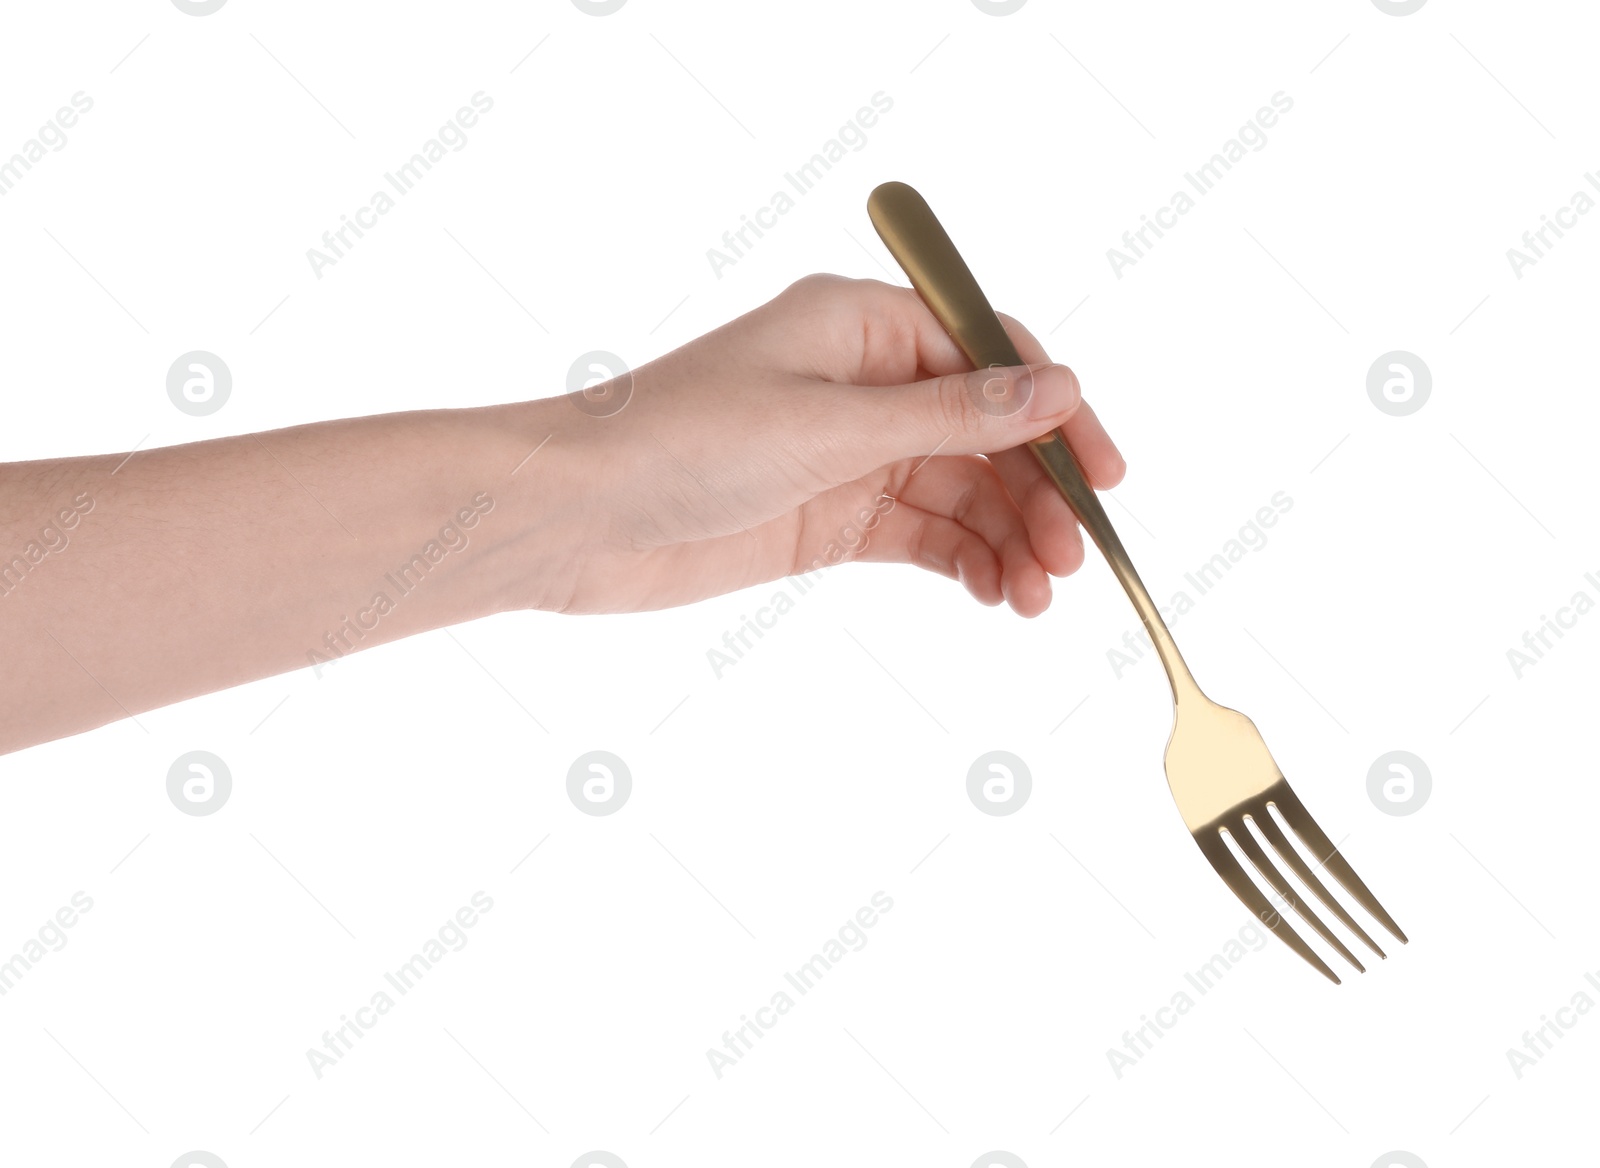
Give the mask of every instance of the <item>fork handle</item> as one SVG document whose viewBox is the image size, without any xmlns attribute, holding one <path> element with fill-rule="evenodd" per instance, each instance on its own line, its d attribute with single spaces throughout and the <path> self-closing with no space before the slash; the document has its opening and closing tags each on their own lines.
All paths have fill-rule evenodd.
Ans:
<svg viewBox="0 0 1600 1168">
<path fill-rule="evenodd" d="M 922 196 L 908 184 L 892 182 L 879 185 L 868 198 L 868 213 L 881 239 L 911 280 L 911 284 L 976 368 L 1024 365 L 1004 327 L 962 257 Z M 1168 674 L 1175 700 L 1200 692 L 1157 608 L 1143 584 L 1098 497 L 1087 482 L 1062 430 L 1058 428 L 1026 444 L 1102 553 L 1136 609 Z"/>
</svg>

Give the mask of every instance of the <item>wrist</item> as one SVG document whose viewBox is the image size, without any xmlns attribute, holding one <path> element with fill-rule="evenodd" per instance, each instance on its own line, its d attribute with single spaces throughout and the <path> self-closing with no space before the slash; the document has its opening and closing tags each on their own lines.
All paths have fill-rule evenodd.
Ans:
<svg viewBox="0 0 1600 1168">
<path fill-rule="evenodd" d="M 527 609 L 562 611 L 570 602 L 576 574 L 593 536 L 594 475 L 584 473 L 585 460 L 574 444 L 574 409 L 563 398 L 551 398 L 472 410 L 475 437 L 470 447 L 464 482 L 483 484 L 472 493 L 483 500 L 479 517 L 472 606 L 482 614 Z"/>
</svg>

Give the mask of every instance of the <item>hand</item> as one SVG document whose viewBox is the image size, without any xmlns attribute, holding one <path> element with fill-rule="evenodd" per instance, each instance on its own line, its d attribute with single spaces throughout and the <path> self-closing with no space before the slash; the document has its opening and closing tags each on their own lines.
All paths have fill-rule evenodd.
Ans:
<svg viewBox="0 0 1600 1168">
<path fill-rule="evenodd" d="M 1103 489 L 1120 481 L 1124 463 L 1080 397 L 1077 380 L 1013 320 L 1005 323 L 1028 369 L 976 373 L 913 292 L 874 282 L 813 275 L 762 307 L 606 386 L 627 399 L 610 417 L 576 408 L 582 397 L 346 419 L 154 449 L 0 465 L 0 657 L 1 753 L 289 669 L 324 666 L 360 649 L 515 607 L 591 612 L 665 608 L 854 558 L 911 563 L 957 578 L 980 600 L 1036 616 L 1050 601 L 1049 575 L 1073 572 L 1084 556 L 1075 520 L 1023 443 L 1063 424 L 1091 483 Z"/>
<path fill-rule="evenodd" d="M 678 605 L 850 559 L 910 563 L 958 580 L 985 605 L 1006 601 L 1022 616 L 1036 616 L 1050 604 L 1050 575 L 1065 576 L 1082 564 L 1084 550 L 1076 519 L 1024 443 L 1062 425 L 1091 485 L 1102 490 L 1120 482 L 1126 465 L 1080 393 L 1072 370 L 1048 362 L 1043 346 L 1015 320 L 1001 318 L 1019 353 L 1034 370 L 976 373 L 915 292 L 874 281 L 816 275 L 800 280 L 766 305 L 590 393 L 622 408 L 604 417 L 590 416 L 563 398 L 532 404 L 551 433 L 550 455 L 582 470 L 585 511 L 573 555 L 514 604 L 581 613 L 654 609 Z M 1010 392 L 1009 405 L 982 406 Z"/>
</svg>

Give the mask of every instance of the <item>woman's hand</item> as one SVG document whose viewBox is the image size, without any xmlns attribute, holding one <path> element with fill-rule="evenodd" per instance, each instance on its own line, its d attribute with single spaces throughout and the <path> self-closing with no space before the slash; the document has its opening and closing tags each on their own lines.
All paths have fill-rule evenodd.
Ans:
<svg viewBox="0 0 1600 1168">
<path fill-rule="evenodd" d="M 70 734 L 176 701 L 292 669 L 326 666 L 357 650 L 511 608 L 593 612 L 665 608 L 854 558 L 912 563 L 960 579 L 978 599 L 1034 616 L 1049 603 L 1048 575 L 1072 572 L 1083 558 L 1075 520 L 1022 443 L 1063 424 L 1094 486 L 1114 486 L 1124 464 L 1079 395 L 1077 380 L 1014 321 L 1006 324 L 1029 369 L 966 374 L 963 356 L 912 292 L 874 282 L 813 275 L 757 310 L 593 392 L 501 406 L 379 415 L 144 450 L 0 466 L 0 703 L 0 752 Z"/>
<path fill-rule="evenodd" d="M 664 608 L 852 559 L 911 563 L 959 580 L 978 600 L 1037 616 L 1050 601 L 1049 575 L 1068 575 L 1083 562 L 1082 535 L 1066 503 L 1023 444 L 1063 424 L 1092 486 L 1104 489 L 1121 481 L 1125 463 L 1081 396 L 1072 370 L 1048 362 L 1042 346 L 1020 323 L 1001 318 L 1029 370 L 972 372 L 964 355 L 913 291 L 873 281 L 818 275 L 801 279 L 768 304 L 622 377 L 569 398 L 536 402 L 530 431 L 548 428 L 550 462 L 581 468 L 584 505 L 578 547 L 528 583 L 532 590 L 512 604 L 579 613 Z"/>
</svg>

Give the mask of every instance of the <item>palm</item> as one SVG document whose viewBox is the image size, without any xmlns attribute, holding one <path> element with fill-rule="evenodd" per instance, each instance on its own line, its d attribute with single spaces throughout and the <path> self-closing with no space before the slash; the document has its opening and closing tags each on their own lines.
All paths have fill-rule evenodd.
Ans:
<svg viewBox="0 0 1600 1168">
<path fill-rule="evenodd" d="M 746 497 L 740 508 L 742 516 L 720 508 L 703 520 L 674 528 L 679 539 L 653 546 L 610 553 L 576 607 L 580 611 L 628 611 L 667 608 L 854 559 L 873 558 L 872 533 L 898 504 L 893 495 L 921 460 L 907 460 L 881 469 L 859 479 L 830 488 L 794 504 L 779 490 L 767 508 Z M 776 510 L 769 519 L 748 521 L 763 510 Z"/>
</svg>

